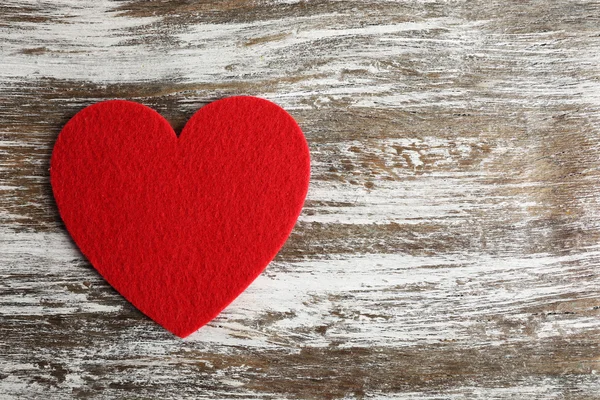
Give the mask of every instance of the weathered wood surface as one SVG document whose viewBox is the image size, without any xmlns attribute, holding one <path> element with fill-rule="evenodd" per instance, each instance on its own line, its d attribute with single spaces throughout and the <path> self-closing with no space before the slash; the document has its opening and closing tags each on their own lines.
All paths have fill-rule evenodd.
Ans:
<svg viewBox="0 0 600 400">
<path fill-rule="evenodd" d="M 177 399 L 188 398 L 329 399 L 346 398 L 463 399 L 600 399 L 600 245 L 600 3 L 593 1 L 366 1 L 147 1 L 3 0 L 0 11 L 0 399 Z M 210 101 L 234 94 L 258 95 L 276 101 L 297 118 L 311 144 L 313 176 L 306 207 L 288 243 L 266 272 L 215 321 L 186 340 L 177 339 L 142 315 L 108 287 L 74 247 L 57 215 L 47 175 L 51 148 L 62 125 L 82 107 L 107 98 L 128 98 L 156 108 L 179 130 L 196 109 Z"/>
</svg>

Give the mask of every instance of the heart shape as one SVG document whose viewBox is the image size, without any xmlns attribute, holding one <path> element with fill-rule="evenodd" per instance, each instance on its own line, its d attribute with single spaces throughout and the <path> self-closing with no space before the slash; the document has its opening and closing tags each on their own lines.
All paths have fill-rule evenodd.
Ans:
<svg viewBox="0 0 600 400">
<path fill-rule="evenodd" d="M 64 224 L 79 248 L 106 281 L 142 312 L 179 337 L 186 337 L 214 318 L 252 282 L 275 256 L 288 237 L 301 211 L 309 184 L 310 162 L 308 146 L 299 126 L 285 110 L 269 101 L 253 97 L 238 96 L 216 101 L 202 108 L 188 121 L 179 138 L 166 120 L 152 109 L 137 103 L 119 100 L 101 102 L 83 109 L 64 126 L 54 146 L 50 169 L 52 189 Z"/>
</svg>

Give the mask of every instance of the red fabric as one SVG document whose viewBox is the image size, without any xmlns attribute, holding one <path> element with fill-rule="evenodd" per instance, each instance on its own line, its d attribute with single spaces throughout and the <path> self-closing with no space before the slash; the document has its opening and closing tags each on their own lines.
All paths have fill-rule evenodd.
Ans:
<svg viewBox="0 0 600 400">
<path fill-rule="evenodd" d="M 119 100 L 102 102 L 85 108 L 70 120 L 61 131 L 54 148 L 51 163 L 51 183 L 60 214 L 73 239 L 90 262 L 113 287 L 145 314 L 176 335 L 185 337 L 213 319 L 253 281 L 274 257 L 288 237 L 301 211 L 309 183 L 310 165 L 308 146 L 300 128 L 286 111 L 269 101 L 252 97 L 231 97 L 206 105 L 191 118 L 178 138 L 168 122 L 155 111 L 137 103 Z"/>
</svg>

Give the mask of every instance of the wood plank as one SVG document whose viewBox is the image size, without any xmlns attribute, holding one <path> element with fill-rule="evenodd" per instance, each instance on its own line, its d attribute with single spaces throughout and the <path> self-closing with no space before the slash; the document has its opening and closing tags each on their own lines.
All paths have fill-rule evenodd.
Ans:
<svg viewBox="0 0 600 400">
<path fill-rule="evenodd" d="M 599 66 L 600 3 L 592 1 L 301 1 L 72 1 L 7 0 L 0 7 L 0 399 L 75 398 L 229 398 L 580 399 L 599 399 L 600 307 L 600 227 Z M 63 124 L 83 107 L 103 99 L 128 98 L 156 108 L 179 130 L 195 110 L 214 99 L 237 94 L 259 95 L 281 104 L 298 120 L 312 147 L 312 180 L 306 207 L 288 243 L 263 275 L 218 318 L 186 340 L 176 339 L 142 315 L 108 286 L 75 248 L 58 217 L 47 176 L 52 146 Z"/>
</svg>

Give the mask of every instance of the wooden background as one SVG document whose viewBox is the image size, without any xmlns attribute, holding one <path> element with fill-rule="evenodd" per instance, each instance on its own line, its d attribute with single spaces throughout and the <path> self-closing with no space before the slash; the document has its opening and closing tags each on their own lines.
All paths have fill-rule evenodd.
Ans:
<svg viewBox="0 0 600 400">
<path fill-rule="evenodd" d="M 0 399 L 600 399 L 600 3 L 596 1 L 485 0 L 477 1 L 412 0 L 302 1 L 112 0 L 3 0 L 0 6 Z M 83 107 L 104 99 L 123 98 L 141 102 L 160 111 L 178 131 L 199 106 L 235 94 L 257 95 L 277 102 L 295 117 L 307 136 L 313 157 L 311 186 L 306 206 L 288 243 L 263 275 L 214 322 L 182 341 L 147 319 L 107 285 L 74 247 L 58 216 L 49 185 L 48 167 L 52 146 L 63 124 Z"/>
</svg>

